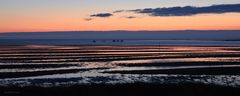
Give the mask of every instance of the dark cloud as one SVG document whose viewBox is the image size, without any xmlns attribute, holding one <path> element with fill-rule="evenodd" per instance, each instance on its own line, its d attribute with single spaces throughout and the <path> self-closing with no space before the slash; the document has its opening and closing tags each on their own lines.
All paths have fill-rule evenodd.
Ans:
<svg viewBox="0 0 240 96">
<path fill-rule="evenodd" d="M 128 10 L 117 10 L 110 13 L 101 13 L 90 15 L 90 18 L 87 18 L 84 20 L 89 21 L 93 20 L 92 17 L 100 17 L 105 18 L 113 16 L 115 14 L 123 12 L 133 12 L 139 14 L 148 14 L 150 16 L 189 16 L 201 14 L 215 14 L 228 13 L 232 12 L 237 13 L 235 12 L 240 12 L 240 4 L 224 4 L 220 5 L 216 5 L 201 7 L 190 6 L 178 7 L 172 7 L 154 8 L 146 8 L 142 9 Z M 138 17 L 132 16 L 128 16 L 124 18 L 131 19 L 136 18 Z"/>
<path fill-rule="evenodd" d="M 94 19 L 92 18 L 86 18 L 83 20 L 88 21 L 90 21 Z"/>
<path fill-rule="evenodd" d="M 90 17 L 103 17 L 104 18 L 113 16 L 113 14 L 109 13 L 100 13 L 96 14 L 90 15 Z"/>
<path fill-rule="evenodd" d="M 240 12 L 240 4 L 227 4 L 223 5 L 215 5 L 203 7 L 186 6 L 184 7 L 176 7 L 160 8 L 147 8 L 143 9 L 127 10 L 129 11 L 142 14 L 149 14 L 151 16 L 188 16 L 200 14 L 218 14 L 232 12 Z"/>
<path fill-rule="evenodd" d="M 128 16 L 125 18 L 129 19 L 133 19 L 138 17 L 132 16 Z"/>
<path fill-rule="evenodd" d="M 126 11 L 124 10 L 115 10 L 117 11 L 113 11 L 113 13 L 120 13 Z"/>
</svg>

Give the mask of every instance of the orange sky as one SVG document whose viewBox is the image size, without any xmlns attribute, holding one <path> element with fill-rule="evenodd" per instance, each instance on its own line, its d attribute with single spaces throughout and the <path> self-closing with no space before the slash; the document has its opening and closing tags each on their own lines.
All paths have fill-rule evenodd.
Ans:
<svg viewBox="0 0 240 96">
<path fill-rule="evenodd" d="M 131 19 L 127 19 L 123 17 L 125 14 L 122 16 L 117 16 L 106 18 L 97 18 L 91 21 L 85 21 L 83 18 L 85 17 L 80 18 L 76 16 L 63 15 L 59 14 L 52 15 L 46 16 L 35 16 L 33 17 L 29 16 L 7 17 L 11 19 L 2 19 L 0 25 L 0 32 L 25 31 L 54 31 L 83 30 L 240 30 L 240 18 L 239 20 L 240 14 L 238 13 L 227 13 L 225 14 L 205 14 L 192 16 L 174 17 L 153 17 L 141 15 L 137 15 L 138 18 Z"/>
</svg>

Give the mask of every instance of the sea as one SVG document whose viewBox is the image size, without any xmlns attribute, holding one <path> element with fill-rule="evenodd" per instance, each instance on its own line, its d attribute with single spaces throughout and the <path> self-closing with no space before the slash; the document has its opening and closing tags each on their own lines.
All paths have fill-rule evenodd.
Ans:
<svg viewBox="0 0 240 96">
<path fill-rule="evenodd" d="M 236 41 L 218 40 L 124 40 L 120 39 L 114 40 L 92 40 L 72 39 L 0 39 L 0 45 L 154 45 L 177 46 L 240 46 L 240 41 Z"/>
</svg>

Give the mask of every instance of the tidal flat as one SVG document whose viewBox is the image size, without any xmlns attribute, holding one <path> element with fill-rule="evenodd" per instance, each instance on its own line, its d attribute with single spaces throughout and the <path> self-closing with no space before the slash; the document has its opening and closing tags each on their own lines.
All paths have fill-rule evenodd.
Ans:
<svg viewBox="0 0 240 96">
<path fill-rule="evenodd" d="M 183 87 L 189 89 L 196 87 L 201 88 L 195 90 L 204 90 L 210 88 L 209 90 L 219 88 L 222 90 L 225 88 L 231 88 L 235 90 L 240 89 L 240 47 L 236 46 L 167 46 L 145 45 L 93 45 L 89 46 L 79 45 L 17 45 L 19 46 L 11 45 L 7 46 L 0 46 L 0 89 L 4 90 L 2 94 L 7 90 L 17 90 L 22 87 L 24 91 L 30 88 L 36 89 L 41 88 L 53 89 L 60 88 L 80 89 L 89 88 L 98 90 L 98 88 L 102 89 L 102 87 L 106 86 L 118 89 L 119 88 L 130 88 L 134 86 L 145 87 L 141 89 L 142 91 L 146 87 L 155 88 L 154 91 L 158 88 L 174 89 Z M 94 86 L 100 86 L 98 87 L 92 87 Z"/>
</svg>

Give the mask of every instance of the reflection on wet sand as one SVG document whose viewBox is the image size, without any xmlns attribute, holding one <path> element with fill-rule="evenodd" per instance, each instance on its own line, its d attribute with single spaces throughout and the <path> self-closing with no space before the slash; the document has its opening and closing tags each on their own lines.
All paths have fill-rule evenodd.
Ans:
<svg viewBox="0 0 240 96">
<path fill-rule="evenodd" d="M 169 83 L 194 83 L 213 84 L 218 85 L 240 87 L 240 78 L 238 70 L 240 70 L 240 47 L 213 47 L 175 46 L 122 46 L 58 46 L 36 45 L 28 45 L 24 46 L 0 46 L 0 86 L 48 86 L 69 85 L 93 84 L 97 83 L 111 84 L 128 83 L 141 82 L 166 84 Z M 228 83 L 225 83 L 227 79 Z"/>
</svg>

